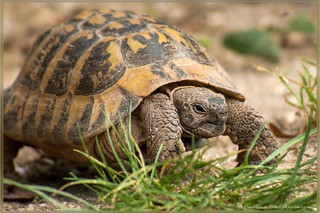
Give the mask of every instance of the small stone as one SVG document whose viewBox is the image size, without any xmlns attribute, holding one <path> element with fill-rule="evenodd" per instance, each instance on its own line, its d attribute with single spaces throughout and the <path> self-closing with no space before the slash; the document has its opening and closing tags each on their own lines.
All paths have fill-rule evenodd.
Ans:
<svg viewBox="0 0 320 213">
<path fill-rule="evenodd" d="M 29 204 L 27 208 L 25 209 L 28 211 L 34 211 L 35 209 L 35 208 L 34 204 Z"/>
</svg>

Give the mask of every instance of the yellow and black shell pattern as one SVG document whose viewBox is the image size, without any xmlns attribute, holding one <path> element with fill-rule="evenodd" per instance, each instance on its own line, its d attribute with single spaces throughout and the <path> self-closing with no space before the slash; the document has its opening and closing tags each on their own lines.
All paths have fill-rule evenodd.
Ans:
<svg viewBox="0 0 320 213">
<path fill-rule="evenodd" d="M 93 10 L 80 13 L 64 23 L 45 32 L 38 37 L 29 53 L 20 73 L 13 85 L 5 90 L 4 101 L 4 133 L 10 138 L 37 146 L 43 143 L 53 147 L 75 144 L 79 144 L 79 129 L 85 139 L 91 139 L 106 130 L 106 114 L 110 117 L 112 122 L 118 123 L 118 112 L 123 119 L 130 113 L 130 102 L 133 110 L 138 106 L 142 99 L 166 84 L 183 81 L 196 82 L 214 88 L 239 100 L 245 99 L 234 87 L 227 74 L 220 65 L 205 52 L 191 36 L 157 19 L 127 11 L 99 10 Z"/>
</svg>

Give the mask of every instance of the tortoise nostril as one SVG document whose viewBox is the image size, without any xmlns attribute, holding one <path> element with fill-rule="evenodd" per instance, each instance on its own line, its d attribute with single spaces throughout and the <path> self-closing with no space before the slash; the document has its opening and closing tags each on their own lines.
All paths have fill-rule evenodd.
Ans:
<svg viewBox="0 0 320 213">
<path fill-rule="evenodd" d="M 227 112 L 225 111 L 226 112 L 222 112 L 218 113 L 218 115 L 220 119 L 225 121 L 227 118 Z"/>
<path fill-rule="evenodd" d="M 211 117 L 212 123 L 217 124 L 223 123 L 225 122 L 227 118 L 227 114 L 229 114 L 225 111 L 221 112 L 213 112 L 211 115 Z"/>
</svg>

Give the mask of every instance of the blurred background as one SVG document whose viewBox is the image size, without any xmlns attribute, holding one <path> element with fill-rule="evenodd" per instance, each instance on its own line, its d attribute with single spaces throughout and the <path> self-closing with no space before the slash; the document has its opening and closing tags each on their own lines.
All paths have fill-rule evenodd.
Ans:
<svg viewBox="0 0 320 213">
<path fill-rule="evenodd" d="M 82 3 L 78 2 L 62 3 L 44 3 L 40 2 L 20 3 L 4 3 L 3 24 L 3 64 L 4 88 L 8 87 L 14 80 L 19 72 L 24 60 L 36 37 L 47 29 L 64 21 L 80 11 L 99 8 L 122 10 L 129 10 L 159 18 L 187 32 L 197 39 L 221 65 L 226 69 L 235 85 L 246 97 L 246 103 L 254 108 L 262 114 L 268 122 L 274 124 L 287 133 L 296 133 L 301 127 L 303 119 L 297 115 L 297 108 L 290 105 L 285 101 L 288 96 L 288 91 L 285 85 L 279 80 L 279 76 L 283 75 L 298 82 L 300 73 L 305 71 L 302 64 L 307 68 L 311 75 L 316 76 L 316 67 L 308 63 L 304 64 L 302 60 L 316 61 L 314 44 L 316 39 L 316 30 L 315 25 L 317 17 L 317 8 L 316 3 L 277 3 L 273 1 L 270 3 L 226 3 L 218 2 L 152 3 L 123 3 Z M 215 156 L 233 152 L 237 150 L 227 139 L 222 139 L 223 142 L 217 144 L 211 154 Z M 270 71 L 264 72 L 258 71 L 257 66 L 264 69 Z M 299 87 L 292 87 L 298 91 Z"/>
</svg>

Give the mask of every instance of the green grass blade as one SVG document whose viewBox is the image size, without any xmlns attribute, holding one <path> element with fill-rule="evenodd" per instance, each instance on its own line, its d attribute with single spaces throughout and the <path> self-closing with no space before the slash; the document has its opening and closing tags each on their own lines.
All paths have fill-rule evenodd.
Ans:
<svg viewBox="0 0 320 213">
<path fill-rule="evenodd" d="M 259 164 L 262 165 L 263 165 L 273 159 L 278 155 L 282 153 L 282 152 L 286 150 L 290 147 L 297 143 L 306 138 L 306 135 L 312 136 L 312 135 L 316 134 L 317 130 L 317 128 L 313 128 L 315 129 L 310 130 L 308 134 L 306 133 L 304 133 L 296 137 L 283 145 L 275 151 Z"/>
<path fill-rule="evenodd" d="M 303 196 L 305 197 L 298 198 L 290 202 L 289 202 L 288 206 L 295 207 L 300 207 L 304 206 L 307 208 L 305 209 L 314 210 L 317 208 L 316 205 L 317 195 L 317 191 L 315 190 L 311 195 Z"/>
<path fill-rule="evenodd" d="M 157 163 L 163 146 L 163 144 L 161 144 L 157 153 L 156 157 L 154 161 L 154 165 L 155 164 Z M 150 177 L 152 179 L 155 177 L 156 169 L 158 169 L 154 166 L 152 169 Z"/>
<path fill-rule="evenodd" d="M 289 183 L 290 183 L 294 182 L 294 178 L 295 179 L 299 169 L 300 169 L 303 155 L 305 151 L 307 143 L 308 143 L 308 141 L 310 134 L 311 124 L 309 121 L 307 128 L 304 139 L 302 146 L 300 147 L 300 151 L 297 158 L 296 162 L 296 166 L 294 168 L 293 173 L 290 179 Z M 312 117 L 312 114 L 309 116 Z"/>
<path fill-rule="evenodd" d="M 259 128 L 259 129 L 254 138 L 251 144 L 250 145 L 250 146 L 246 153 L 245 152 L 244 163 L 242 164 L 247 165 L 248 165 L 248 162 L 250 153 L 257 141 L 257 140 L 261 133 L 264 128 L 264 127 L 263 123 Z"/>
<path fill-rule="evenodd" d="M 51 193 L 60 195 L 65 197 L 70 198 L 81 203 L 89 208 L 94 210 L 99 211 L 99 209 L 93 205 L 82 199 L 69 193 L 58 190 L 50 187 L 44 186 L 31 185 L 19 183 L 15 181 L 5 178 L 4 178 L 2 183 L 6 184 L 21 188 L 29 191 L 37 195 L 41 198 L 51 203 L 62 210 L 71 210 L 71 208 L 67 208 L 62 204 L 44 193 L 44 192 L 41 191 L 49 192 Z M 78 209 L 72 208 L 72 210 L 80 210 L 82 209 Z"/>
<path fill-rule="evenodd" d="M 117 152 L 115 148 L 114 143 L 111 137 L 110 131 L 109 130 L 108 125 L 109 123 L 111 127 L 115 132 L 118 138 L 120 138 L 120 137 L 115 126 L 114 125 L 111 121 L 107 114 L 105 114 L 106 118 L 106 128 L 108 139 L 109 144 L 110 142 L 110 146 L 115 157 L 117 162 L 119 165 L 122 171 L 125 172 L 126 175 L 128 172 L 125 167 Z"/>
</svg>

